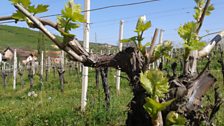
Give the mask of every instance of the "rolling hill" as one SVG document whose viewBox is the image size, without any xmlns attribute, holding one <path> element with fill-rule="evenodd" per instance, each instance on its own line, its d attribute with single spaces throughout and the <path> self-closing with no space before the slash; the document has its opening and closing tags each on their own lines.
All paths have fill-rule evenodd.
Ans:
<svg viewBox="0 0 224 126">
<path fill-rule="evenodd" d="M 38 39 L 44 42 L 46 50 L 51 50 L 53 49 L 51 45 L 53 44 L 47 37 L 43 37 L 42 33 L 41 33 L 37 31 L 31 30 L 27 28 L 16 27 L 14 26 L 0 25 L 0 50 L 2 50 L 8 47 L 15 48 L 20 48 L 28 50 L 36 50 L 37 48 L 38 43 Z M 96 43 L 90 43 L 90 48 L 94 50 L 94 52 L 99 52 L 100 50 L 104 50 L 104 51 L 108 50 L 107 47 L 109 47 L 111 51 L 117 50 L 117 47 L 112 45 Z M 57 36 L 59 40 L 63 39 L 61 37 Z"/>
</svg>

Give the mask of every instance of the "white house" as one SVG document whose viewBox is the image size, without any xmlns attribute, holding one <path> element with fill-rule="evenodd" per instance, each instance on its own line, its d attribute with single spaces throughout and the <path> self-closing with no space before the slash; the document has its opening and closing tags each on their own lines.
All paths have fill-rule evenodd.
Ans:
<svg viewBox="0 0 224 126">
<path fill-rule="evenodd" d="M 2 57 L 3 57 L 1 53 L 0 54 L 0 62 L 2 62 Z"/>
<path fill-rule="evenodd" d="M 21 62 L 25 65 L 29 62 L 33 60 L 36 62 L 37 62 L 37 57 L 31 54 L 26 58 L 26 59 Z"/>
</svg>

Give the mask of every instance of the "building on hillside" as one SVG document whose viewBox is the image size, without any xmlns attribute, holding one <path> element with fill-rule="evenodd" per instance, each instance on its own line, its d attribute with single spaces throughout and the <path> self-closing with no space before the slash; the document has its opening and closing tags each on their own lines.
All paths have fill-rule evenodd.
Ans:
<svg viewBox="0 0 224 126">
<path fill-rule="evenodd" d="M 28 51 L 23 49 L 17 48 L 11 48 L 10 47 L 6 48 L 3 52 L 3 58 L 1 58 L 5 61 L 8 61 L 9 62 L 13 60 L 14 50 L 16 49 L 18 59 L 22 61 L 23 60 L 25 60 L 31 55 L 35 56 L 33 55 L 37 54 L 33 51 Z"/>
<path fill-rule="evenodd" d="M 25 58 L 27 59 L 22 60 L 22 62 L 25 66 L 28 62 L 33 61 L 34 61 L 38 63 L 37 58 L 37 57 L 32 54 L 30 54 L 30 55 Z"/>
<path fill-rule="evenodd" d="M 3 60 L 6 61 L 11 61 L 13 59 L 13 55 L 14 51 L 9 47 L 7 48 L 3 51 Z"/>
<path fill-rule="evenodd" d="M 53 64 L 60 64 L 61 60 L 61 51 L 47 51 L 46 54 L 47 57 L 50 57 L 52 65 Z"/>
</svg>

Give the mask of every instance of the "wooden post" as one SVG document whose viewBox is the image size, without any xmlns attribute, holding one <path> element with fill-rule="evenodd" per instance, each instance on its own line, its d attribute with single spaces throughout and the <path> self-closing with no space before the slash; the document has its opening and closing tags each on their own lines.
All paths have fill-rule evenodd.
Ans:
<svg viewBox="0 0 224 126">
<path fill-rule="evenodd" d="M 79 65 L 79 71 L 81 74 L 83 66 L 82 64 L 78 62 L 77 64 Z"/>
<path fill-rule="evenodd" d="M 18 70 L 18 75 L 20 76 L 20 80 L 22 88 L 23 88 L 25 83 L 23 77 L 23 68 L 21 64 L 20 63 L 19 61 Z"/>
<path fill-rule="evenodd" d="M 155 69 L 155 62 L 153 62 L 152 65 L 152 69 Z"/>
<path fill-rule="evenodd" d="M 111 53 L 111 50 L 109 48 L 108 50 L 108 55 L 112 54 Z"/>
<path fill-rule="evenodd" d="M 49 67 L 48 63 L 49 65 L 48 61 L 49 63 L 48 59 L 45 63 L 46 64 L 45 67 L 46 65 L 45 74 L 45 81 L 48 81 L 48 76 L 49 70 L 48 66 Z"/>
<path fill-rule="evenodd" d="M 34 61 L 29 61 L 28 64 L 28 70 L 27 68 L 28 72 L 28 78 L 30 82 L 30 92 L 33 88 L 33 78 L 34 74 L 33 69 L 33 64 L 32 66 L 33 62 Z"/>
<path fill-rule="evenodd" d="M 34 76 L 36 72 L 35 69 L 36 66 L 34 58 L 32 60 L 32 70 Z"/>
<path fill-rule="evenodd" d="M 91 49 L 90 52 L 90 54 L 93 54 L 93 49 Z M 90 70 L 91 68 L 91 72 L 93 68 L 91 66 Z"/>
<path fill-rule="evenodd" d="M 2 54 L 0 52 L 0 66 L 2 63 Z"/>
<path fill-rule="evenodd" d="M 17 71 L 17 53 L 15 48 L 14 53 L 14 58 L 13 71 L 13 88 L 15 91 L 16 87 L 16 83 Z"/>
<path fill-rule="evenodd" d="M 121 41 L 123 38 L 123 29 L 124 21 L 122 20 L 121 19 L 120 24 L 119 39 L 119 51 L 122 51 L 122 47 L 123 43 L 122 45 Z M 118 96 L 120 93 L 120 77 L 121 71 L 119 70 L 117 70 L 116 75 L 116 89 Z"/>
<path fill-rule="evenodd" d="M 61 51 L 61 65 L 64 72 L 65 59 L 64 58 L 64 51 Z"/>
<path fill-rule="evenodd" d="M 44 57 L 44 54 L 43 56 L 44 52 L 42 50 L 41 53 L 41 59 L 40 66 L 41 64 L 40 73 L 41 78 L 43 78 L 43 72 L 44 68 L 43 70 L 44 59 L 43 61 Z"/>
<path fill-rule="evenodd" d="M 2 71 L 2 76 L 3 84 L 3 88 L 6 88 L 7 83 L 6 85 L 7 82 L 6 81 L 7 74 L 5 68 L 5 64 L 7 63 L 3 62 Z"/>
<path fill-rule="evenodd" d="M 86 21 L 84 24 L 84 39 L 83 37 L 84 43 L 83 43 L 84 45 L 84 50 L 85 48 L 88 53 L 89 51 L 89 40 L 90 24 L 90 11 L 86 11 L 89 10 L 90 10 L 90 0 L 85 0 L 85 5 L 84 9 L 85 7 L 84 17 Z M 88 80 L 88 67 L 83 67 L 82 80 L 82 89 L 81 104 L 81 111 L 85 111 L 85 109 L 87 102 L 87 96 Z"/>
<path fill-rule="evenodd" d="M 48 57 L 48 71 L 50 74 L 51 62 L 51 57 Z"/>
<path fill-rule="evenodd" d="M 60 59 L 60 65 L 58 70 L 59 76 L 61 87 L 61 92 L 64 92 L 64 71 L 65 73 L 64 68 L 64 51 L 61 51 L 61 59 L 60 57 L 61 61 Z"/>
<path fill-rule="evenodd" d="M 43 61 L 44 57 L 43 59 L 44 55 L 44 53 L 45 52 L 41 51 L 41 55 L 40 66 L 40 88 L 42 91 L 43 81 L 43 69 L 44 71 L 43 66 L 44 62 Z"/>
<path fill-rule="evenodd" d="M 103 55 L 103 50 L 102 51 L 101 49 L 100 54 Z"/>
<path fill-rule="evenodd" d="M 159 44 L 163 44 L 163 36 L 164 30 L 162 29 L 160 29 L 159 43 Z M 163 69 L 164 59 L 165 59 L 164 56 L 162 56 L 159 61 L 157 65 L 158 65 L 157 68 L 161 65 L 163 66 L 161 66 Z"/>
</svg>

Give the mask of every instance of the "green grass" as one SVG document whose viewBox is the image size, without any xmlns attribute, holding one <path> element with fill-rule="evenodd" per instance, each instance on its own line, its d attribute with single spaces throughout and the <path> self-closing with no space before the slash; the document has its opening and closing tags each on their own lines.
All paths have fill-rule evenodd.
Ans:
<svg viewBox="0 0 224 126">
<path fill-rule="evenodd" d="M 99 90 L 95 89 L 95 85 L 94 72 L 90 72 L 89 78 L 88 95 L 87 108 L 85 113 L 80 112 L 81 90 L 81 75 L 77 75 L 73 70 L 72 76 L 66 73 L 65 78 L 67 82 L 65 85 L 65 89 L 64 93 L 61 93 L 58 79 L 58 75 L 54 78 L 52 73 L 48 82 L 44 82 L 44 87 L 42 91 L 40 91 L 38 77 L 35 77 L 35 84 L 34 89 L 38 96 L 39 97 L 28 97 L 29 87 L 28 80 L 26 80 L 26 84 L 24 88 L 21 87 L 19 82 L 17 86 L 17 90 L 12 90 L 12 80 L 10 79 L 8 80 L 8 84 L 6 89 L 0 88 L 0 126 L 27 126 L 34 125 L 39 126 L 50 125 L 54 126 L 71 125 L 76 125 L 80 126 L 85 125 L 97 126 L 114 125 L 125 125 L 125 121 L 127 116 L 127 106 L 132 96 L 131 90 L 129 86 L 127 81 L 122 80 L 121 85 L 121 94 L 117 97 L 115 85 L 114 70 L 110 72 L 109 78 L 109 82 L 111 94 L 111 105 L 109 111 L 106 111 L 105 106 L 103 89 L 101 84 Z"/>
<path fill-rule="evenodd" d="M 37 49 L 38 38 L 39 40 L 41 36 L 38 31 L 28 30 L 30 29 L 17 27 L 12 26 L 0 25 L 0 32 L 1 36 L 0 41 L 0 48 L 3 49 L 7 47 L 17 48 L 32 49 Z M 45 43 L 46 49 L 50 49 L 51 47 L 52 42 L 49 41 L 51 40 L 45 38 Z"/>
</svg>

